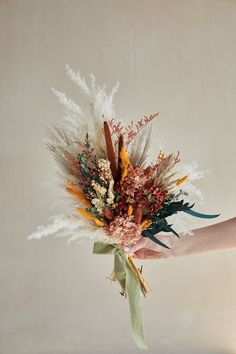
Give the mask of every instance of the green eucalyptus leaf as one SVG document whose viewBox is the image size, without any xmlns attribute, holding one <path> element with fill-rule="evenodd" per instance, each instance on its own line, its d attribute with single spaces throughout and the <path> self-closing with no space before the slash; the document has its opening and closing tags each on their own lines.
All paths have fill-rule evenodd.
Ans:
<svg viewBox="0 0 236 354">
<path fill-rule="evenodd" d="M 147 230 L 144 230 L 142 234 L 143 236 L 148 238 L 157 244 L 165 248 L 170 249 L 170 247 L 169 247 L 159 240 Z"/>
<path fill-rule="evenodd" d="M 163 207 L 159 210 L 158 211 L 156 215 L 157 218 L 165 218 L 172 215 L 178 213 L 176 212 L 184 211 L 186 212 L 191 209 L 194 205 L 195 204 L 190 205 L 188 202 L 184 203 L 184 200 L 179 200 L 181 201 L 171 202 L 164 202 Z"/>
</svg>

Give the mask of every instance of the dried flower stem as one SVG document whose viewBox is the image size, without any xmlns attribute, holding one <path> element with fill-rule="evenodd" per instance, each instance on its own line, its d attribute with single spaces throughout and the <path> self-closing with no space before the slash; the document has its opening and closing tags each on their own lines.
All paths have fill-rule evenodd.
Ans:
<svg viewBox="0 0 236 354">
<path fill-rule="evenodd" d="M 134 221 L 136 224 L 140 224 L 142 219 L 142 212 L 141 208 L 140 208 L 136 209 L 136 210 L 134 214 Z"/>
<path fill-rule="evenodd" d="M 136 265 L 133 259 L 133 257 L 129 256 L 128 255 L 128 260 L 130 264 L 130 265 L 138 279 L 140 283 L 141 291 L 142 291 L 144 296 L 146 296 L 147 293 L 151 291 L 151 289 L 150 287 L 144 278 L 138 267 Z"/>
<path fill-rule="evenodd" d="M 97 226 L 101 226 L 101 227 L 105 226 L 105 222 L 98 219 L 91 213 L 81 208 L 77 208 L 77 211 L 83 216 L 87 219 L 89 220 L 93 220 Z"/>
</svg>

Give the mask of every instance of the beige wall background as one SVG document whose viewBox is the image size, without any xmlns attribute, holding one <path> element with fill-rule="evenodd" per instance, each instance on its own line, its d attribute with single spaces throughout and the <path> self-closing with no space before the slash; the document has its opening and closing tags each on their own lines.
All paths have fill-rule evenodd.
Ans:
<svg viewBox="0 0 236 354">
<path fill-rule="evenodd" d="M 118 116 L 127 120 L 139 118 L 145 114 L 161 112 L 155 127 L 152 151 L 154 157 L 161 143 L 168 153 L 180 150 L 183 162 L 197 161 L 201 170 L 212 170 L 198 185 L 205 194 L 205 205 L 199 205 L 198 210 L 208 212 L 222 212 L 219 221 L 235 216 L 236 90 L 236 1 L 232 0 L 45 0 L 1 0 L 0 5 L 0 97 L 1 141 L 0 208 L 1 228 L 0 243 L 0 354 L 131 353 L 139 353 L 132 341 L 127 303 L 119 294 L 119 286 L 111 285 L 106 278 L 112 269 L 113 257 L 92 255 L 92 244 L 66 246 L 65 239 L 45 239 L 41 241 L 28 241 L 27 237 L 38 225 L 45 224 L 51 215 L 71 211 L 64 199 L 64 193 L 56 187 L 55 166 L 43 143 L 45 125 L 59 121 L 62 111 L 50 90 L 52 86 L 79 100 L 77 88 L 66 77 L 64 68 L 67 63 L 87 77 L 91 71 L 101 84 L 106 83 L 109 88 L 120 80 L 120 89 L 115 99 Z M 144 263 L 144 272 L 153 290 L 144 303 L 146 333 L 151 353 L 170 354 L 216 353 L 221 354 L 236 353 L 236 287 L 235 276 L 236 254 L 234 249 L 183 258 Z M 196 224 L 202 227 L 214 221 Z"/>
</svg>

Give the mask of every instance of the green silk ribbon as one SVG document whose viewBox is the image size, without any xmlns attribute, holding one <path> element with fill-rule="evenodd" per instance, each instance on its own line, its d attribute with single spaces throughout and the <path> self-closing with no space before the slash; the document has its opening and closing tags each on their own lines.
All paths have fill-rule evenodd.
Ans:
<svg viewBox="0 0 236 354">
<path fill-rule="evenodd" d="M 115 245 L 110 244 L 106 244 L 99 242 L 94 243 L 93 253 L 98 254 L 114 254 L 114 268 L 115 278 L 119 283 L 122 289 L 128 297 L 129 304 L 133 338 L 135 342 L 140 349 L 148 349 L 145 341 L 143 323 L 142 298 L 140 284 L 138 279 L 132 268 L 126 255 L 124 251 Z"/>
</svg>

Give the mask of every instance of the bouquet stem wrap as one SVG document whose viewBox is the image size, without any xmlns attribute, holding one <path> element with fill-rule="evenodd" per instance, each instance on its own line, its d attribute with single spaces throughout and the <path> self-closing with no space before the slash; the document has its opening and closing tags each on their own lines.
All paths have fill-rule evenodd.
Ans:
<svg viewBox="0 0 236 354">
<path fill-rule="evenodd" d="M 129 304 L 133 338 L 135 342 L 140 349 L 148 349 L 145 342 L 143 321 L 142 300 L 142 294 L 139 280 L 137 276 L 132 268 L 128 258 L 124 251 L 120 248 L 115 245 L 110 244 L 106 244 L 99 242 L 94 243 L 93 253 L 98 254 L 114 254 L 114 270 L 115 278 L 119 283 L 122 289 L 128 298 Z"/>
</svg>

